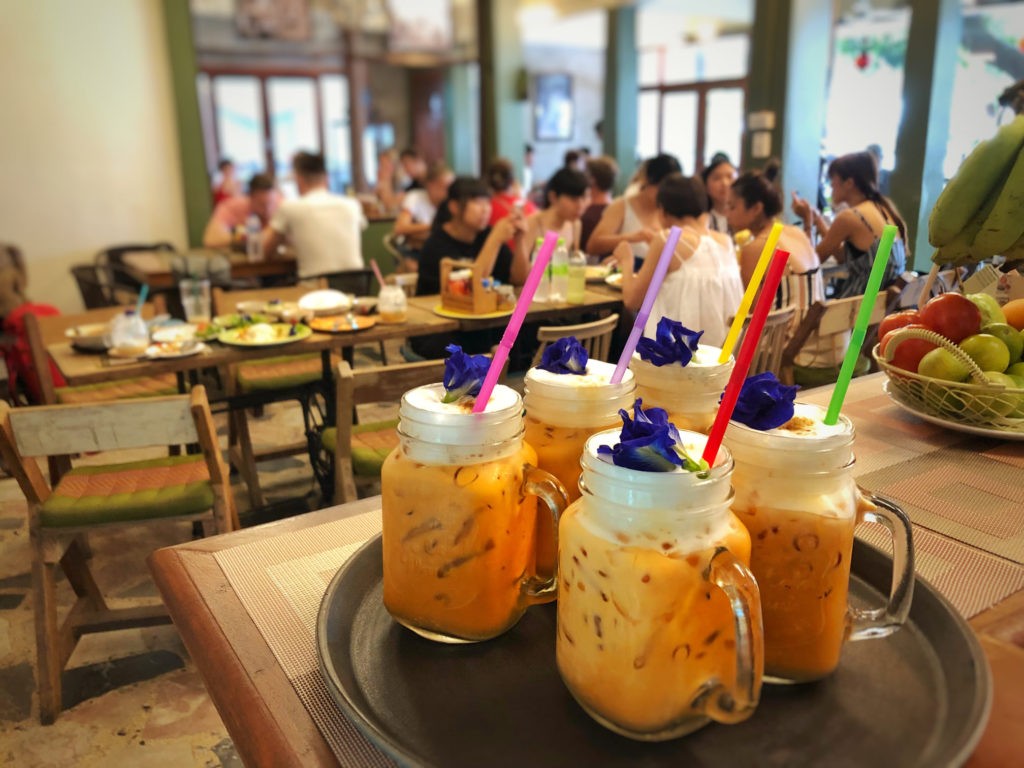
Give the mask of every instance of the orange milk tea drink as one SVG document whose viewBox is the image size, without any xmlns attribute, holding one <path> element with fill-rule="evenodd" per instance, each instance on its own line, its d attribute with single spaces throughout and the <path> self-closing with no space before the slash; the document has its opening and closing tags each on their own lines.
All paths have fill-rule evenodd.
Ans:
<svg viewBox="0 0 1024 768">
<path fill-rule="evenodd" d="M 608 463 L 597 451 L 620 441 L 618 430 L 597 433 L 587 443 L 583 458 L 583 496 L 567 508 L 560 522 L 556 658 L 561 677 L 574 697 L 597 722 L 622 735 L 639 740 L 662 741 L 689 733 L 712 720 L 732 724 L 749 718 L 758 702 L 762 667 L 762 633 L 757 586 L 747 567 L 750 543 L 746 530 L 730 512 L 732 459 L 723 448 L 709 472 L 637 470 Z M 678 432 L 691 455 L 699 457 L 705 442 L 703 434 Z"/>
<path fill-rule="evenodd" d="M 565 504 L 564 490 L 556 479 L 536 468 L 536 452 L 523 439 L 522 402 L 515 390 L 496 385 L 484 413 L 472 414 L 473 398 L 446 403 L 444 386 L 437 384 L 412 389 L 402 397 L 398 427 L 400 443 L 382 466 L 383 600 L 393 619 L 426 638 L 451 643 L 482 641 L 499 635 L 514 625 L 530 604 L 549 600 L 556 589 L 555 578 L 539 579 L 534 574 L 537 495 L 543 500 L 542 509 L 556 521 Z"/>
<path fill-rule="evenodd" d="M 724 438 L 735 459 L 733 510 L 748 529 L 752 543 L 751 567 L 760 587 L 765 634 L 765 679 L 774 682 L 804 682 L 823 678 L 837 669 L 844 640 L 886 636 L 897 630 L 909 612 L 913 583 L 913 554 L 909 520 L 899 508 L 885 501 L 863 498 L 852 476 L 854 428 L 843 415 L 835 426 L 824 425 L 825 410 L 810 404 L 794 403 L 792 417 L 779 426 L 762 430 L 737 422 L 735 412 Z M 855 525 L 862 520 L 881 522 L 892 532 L 895 553 L 892 595 L 886 608 L 863 612 L 847 605 Z"/>
<path fill-rule="evenodd" d="M 540 367 L 531 368 L 526 374 L 524 395 L 526 440 L 537 452 L 537 465 L 557 478 L 565 488 L 570 501 L 579 498 L 580 461 L 586 440 L 595 433 L 620 423 L 619 409 L 629 409 L 635 398 L 634 377 L 628 369 L 619 384 L 609 383 L 616 366 L 602 361 L 586 360 L 583 375 L 555 373 Z M 538 572 L 545 574 L 552 573 L 556 556 L 553 531 L 548 519 L 543 516 L 538 519 L 537 544 Z"/>
<path fill-rule="evenodd" d="M 663 318 L 659 321 L 657 339 L 641 338 L 629 364 L 636 378 L 636 395 L 643 400 L 646 407 L 658 407 L 668 411 L 670 421 L 680 429 L 707 432 L 713 423 L 722 393 L 730 377 L 734 363 L 732 356 L 724 363 L 719 363 L 720 348 L 698 344 L 699 333 L 690 331 L 677 322 Z"/>
</svg>

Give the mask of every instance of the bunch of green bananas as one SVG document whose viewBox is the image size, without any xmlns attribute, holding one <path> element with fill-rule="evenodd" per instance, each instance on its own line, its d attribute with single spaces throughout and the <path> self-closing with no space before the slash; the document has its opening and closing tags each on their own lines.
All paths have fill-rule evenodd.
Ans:
<svg viewBox="0 0 1024 768">
<path fill-rule="evenodd" d="M 931 256 L 934 263 L 959 265 L 979 262 L 998 254 L 1003 255 L 1010 261 L 1024 259 L 1024 141 L 1024 114 L 1000 128 L 994 137 L 979 144 L 963 162 L 957 172 L 940 195 L 929 217 L 929 242 L 938 249 Z"/>
</svg>

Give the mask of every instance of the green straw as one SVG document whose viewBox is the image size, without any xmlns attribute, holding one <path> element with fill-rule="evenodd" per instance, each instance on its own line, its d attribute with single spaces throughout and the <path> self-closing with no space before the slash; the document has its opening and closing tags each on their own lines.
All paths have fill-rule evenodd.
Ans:
<svg viewBox="0 0 1024 768">
<path fill-rule="evenodd" d="M 839 414 L 854 372 L 881 284 L 892 246 L 898 230 L 896 225 L 885 225 L 883 230 L 864 294 L 851 335 L 850 341 L 824 420 L 825 425 L 835 425 L 838 421 Z"/>
</svg>

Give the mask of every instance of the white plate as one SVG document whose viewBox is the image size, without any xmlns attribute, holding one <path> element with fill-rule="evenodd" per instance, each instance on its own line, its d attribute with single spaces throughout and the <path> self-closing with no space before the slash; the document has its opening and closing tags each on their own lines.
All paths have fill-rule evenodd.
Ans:
<svg viewBox="0 0 1024 768">
<path fill-rule="evenodd" d="M 151 334 L 151 339 L 156 343 L 189 341 L 194 338 L 197 330 L 197 326 L 189 324 L 175 324 L 156 328 Z"/>
<path fill-rule="evenodd" d="M 331 289 L 324 289 L 310 292 L 302 296 L 298 302 L 298 309 L 313 313 L 317 316 L 330 315 L 347 312 L 352 306 L 352 299 L 343 292 Z"/>
<path fill-rule="evenodd" d="M 1024 431 L 1012 431 L 968 424 L 952 421 L 920 410 L 903 401 L 890 387 L 890 382 L 886 380 L 883 384 L 883 390 L 896 405 L 907 412 L 927 422 L 954 430 L 966 433 L 1006 440 L 1024 440 Z"/>
<path fill-rule="evenodd" d="M 587 282 L 597 282 L 606 280 L 611 275 L 612 265 L 591 265 L 586 267 L 586 271 L 585 274 Z"/>
<path fill-rule="evenodd" d="M 176 342 L 171 341 L 164 344 L 155 344 L 148 347 L 145 353 L 145 357 L 152 359 L 173 359 L 187 357 L 206 352 L 209 348 L 205 344 L 200 342 L 182 349 L 176 347 Z"/>
<path fill-rule="evenodd" d="M 605 278 L 604 282 L 609 286 L 617 290 L 621 290 L 622 273 L 614 273 Z"/>
</svg>

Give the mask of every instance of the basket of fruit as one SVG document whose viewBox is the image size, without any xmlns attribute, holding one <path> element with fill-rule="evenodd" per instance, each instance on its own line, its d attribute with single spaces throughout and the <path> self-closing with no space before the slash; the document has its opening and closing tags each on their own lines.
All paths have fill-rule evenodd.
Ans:
<svg viewBox="0 0 1024 768">
<path fill-rule="evenodd" d="M 956 426 L 1024 436 L 1024 363 L 1021 358 L 1024 347 L 1024 334 L 1006 323 L 997 303 L 949 292 L 933 299 L 919 311 L 909 310 L 886 317 L 878 330 L 881 340 L 872 353 L 889 380 L 888 393 L 898 402 L 920 413 Z"/>
</svg>

